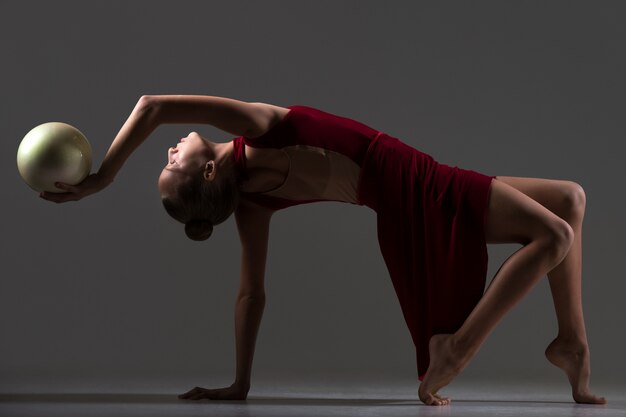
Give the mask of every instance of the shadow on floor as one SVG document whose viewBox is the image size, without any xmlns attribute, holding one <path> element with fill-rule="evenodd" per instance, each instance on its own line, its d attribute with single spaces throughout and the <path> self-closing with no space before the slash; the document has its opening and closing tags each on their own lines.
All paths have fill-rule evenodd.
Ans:
<svg viewBox="0 0 626 417">
<path fill-rule="evenodd" d="M 422 405 L 421 401 L 416 399 L 370 398 L 338 398 L 310 397 L 250 396 L 246 401 L 192 400 L 184 400 L 178 399 L 176 394 L 114 394 L 82 393 L 78 394 L 66 393 L 59 394 L 43 393 L 30 393 L 28 394 L 0 394 L 0 403 L 88 403 L 101 404 L 105 403 L 126 404 L 177 404 L 207 402 L 256 405 L 287 406 L 360 406 L 399 406 Z M 514 399 L 510 400 L 470 399 L 452 398 L 453 403 L 504 403 L 508 404 L 519 403 L 546 404 L 574 404 L 570 401 L 535 401 Z"/>
</svg>

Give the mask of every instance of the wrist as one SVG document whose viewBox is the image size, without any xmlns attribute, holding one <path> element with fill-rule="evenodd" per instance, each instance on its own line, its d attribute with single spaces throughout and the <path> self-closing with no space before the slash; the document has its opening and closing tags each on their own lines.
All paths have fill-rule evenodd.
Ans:
<svg viewBox="0 0 626 417">
<path fill-rule="evenodd" d="M 110 175 L 105 175 L 107 174 L 99 172 L 97 173 L 99 181 L 103 184 L 104 187 L 108 186 L 113 182 L 114 178 L 114 177 Z"/>
<path fill-rule="evenodd" d="M 236 379 L 233 385 L 234 386 L 244 391 L 249 391 L 250 387 L 250 381 L 248 380 L 242 380 Z"/>
</svg>

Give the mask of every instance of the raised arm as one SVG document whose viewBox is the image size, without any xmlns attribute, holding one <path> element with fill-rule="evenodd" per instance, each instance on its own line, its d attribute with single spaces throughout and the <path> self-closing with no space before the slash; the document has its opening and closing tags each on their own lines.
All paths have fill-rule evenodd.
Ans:
<svg viewBox="0 0 626 417">
<path fill-rule="evenodd" d="M 56 202 L 61 202 L 77 200 L 102 189 L 109 185 L 130 155 L 160 124 L 208 124 L 235 135 L 253 136 L 258 132 L 263 132 L 272 124 L 277 116 L 268 106 L 261 103 L 251 103 L 223 97 L 194 95 L 145 95 L 140 98 L 110 146 L 97 173 L 89 175 L 81 184 L 73 186 L 65 184 L 58 185 L 68 193 L 41 193 L 43 198 Z"/>
<path fill-rule="evenodd" d="M 123 126 L 111 145 L 103 161 L 98 174 L 111 181 L 132 152 L 161 124 L 209 124 L 219 129 L 235 135 L 252 135 L 272 122 L 274 114 L 268 111 L 266 107 L 251 103 L 223 97 L 195 95 L 144 95 L 140 99 L 126 122 Z"/>
</svg>

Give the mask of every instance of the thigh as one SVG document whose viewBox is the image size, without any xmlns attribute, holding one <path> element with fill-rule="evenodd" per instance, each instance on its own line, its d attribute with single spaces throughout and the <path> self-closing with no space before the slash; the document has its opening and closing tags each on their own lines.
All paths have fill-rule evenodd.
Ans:
<svg viewBox="0 0 626 417">
<path fill-rule="evenodd" d="M 535 239 L 557 232 L 568 227 L 567 223 L 551 211 L 535 200 L 499 178 L 492 179 L 485 230 L 486 243 L 518 243 L 525 244 Z"/>
<path fill-rule="evenodd" d="M 571 215 L 572 206 L 579 200 L 584 201 L 584 192 L 581 186 L 573 181 L 550 179 L 507 176 L 498 176 L 497 179 L 504 182 L 533 199 L 563 219 L 568 220 L 567 217 Z"/>
</svg>

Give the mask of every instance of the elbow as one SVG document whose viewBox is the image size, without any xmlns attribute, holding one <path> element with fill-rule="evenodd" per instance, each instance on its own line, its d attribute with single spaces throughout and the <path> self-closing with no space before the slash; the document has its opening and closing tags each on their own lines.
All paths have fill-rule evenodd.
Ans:
<svg viewBox="0 0 626 417">
<path fill-rule="evenodd" d="M 154 126 L 158 126 L 161 122 L 160 121 L 160 111 L 159 106 L 157 101 L 159 97 L 147 95 L 142 95 L 139 99 L 133 111 L 150 121 Z"/>
<path fill-rule="evenodd" d="M 265 294 L 264 292 L 246 292 L 244 293 L 239 293 L 238 296 L 238 300 L 243 301 L 264 304 L 266 299 Z"/>
<path fill-rule="evenodd" d="M 146 95 L 142 95 L 139 99 L 135 107 L 139 110 L 145 110 L 154 107 L 154 96 Z"/>
</svg>

